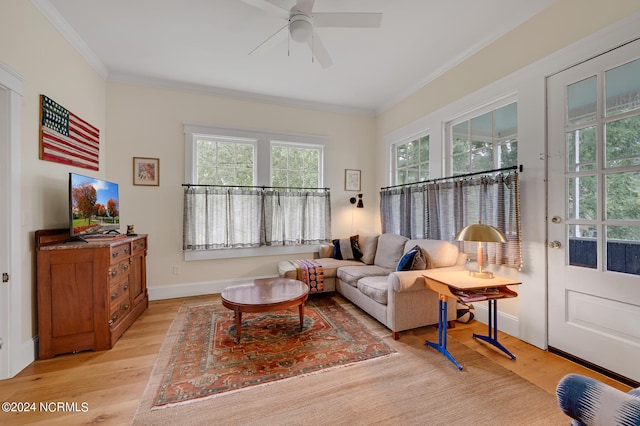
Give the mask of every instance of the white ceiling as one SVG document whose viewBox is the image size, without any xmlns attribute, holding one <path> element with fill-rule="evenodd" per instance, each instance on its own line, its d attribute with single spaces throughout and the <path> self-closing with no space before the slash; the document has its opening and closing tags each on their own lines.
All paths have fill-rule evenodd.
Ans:
<svg viewBox="0 0 640 426">
<path fill-rule="evenodd" d="M 324 69 L 312 60 L 309 49 L 292 41 L 289 55 L 286 42 L 261 55 L 247 54 L 285 23 L 282 19 L 239 0 L 32 0 L 38 7 L 103 76 L 110 80 L 180 87 L 232 96 L 246 97 L 368 114 L 381 112 L 442 73 L 552 4 L 552 0 L 317 0 L 313 12 L 379 12 L 383 14 L 381 28 L 318 28 L 317 32 L 332 58 L 333 66 Z"/>
</svg>

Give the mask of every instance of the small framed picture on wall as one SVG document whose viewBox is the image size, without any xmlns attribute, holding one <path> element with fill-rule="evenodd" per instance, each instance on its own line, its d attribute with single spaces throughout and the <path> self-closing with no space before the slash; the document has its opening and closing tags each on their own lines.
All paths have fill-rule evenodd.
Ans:
<svg viewBox="0 0 640 426">
<path fill-rule="evenodd" d="M 361 171 L 352 169 L 345 169 L 345 191 L 361 191 Z"/>
<path fill-rule="evenodd" d="M 152 186 L 159 186 L 159 158 L 153 158 L 133 157 L 133 185 Z"/>
</svg>

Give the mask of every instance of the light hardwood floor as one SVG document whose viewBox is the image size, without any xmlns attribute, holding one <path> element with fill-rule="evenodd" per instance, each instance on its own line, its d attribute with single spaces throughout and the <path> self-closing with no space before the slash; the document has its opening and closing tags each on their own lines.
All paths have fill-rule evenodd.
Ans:
<svg viewBox="0 0 640 426">
<path fill-rule="evenodd" d="M 168 328 L 184 299 L 172 299 L 151 302 L 149 308 L 126 332 L 111 351 L 87 352 L 58 356 L 52 359 L 34 362 L 12 379 L 0 381 L 0 402 L 10 402 L 32 404 L 35 410 L 29 412 L 13 413 L 0 412 L 0 424 L 17 425 L 26 424 L 69 425 L 88 424 L 127 425 L 132 419 L 150 376 L 155 360 Z M 472 338 L 472 332 L 486 333 L 486 325 L 475 321 L 469 324 L 458 324 L 448 331 L 448 335 L 516 373 L 525 379 L 554 394 L 557 382 L 567 373 L 580 373 L 599 379 L 624 391 L 630 390 L 627 386 L 505 334 L 499 333 L 499 340 L 518 357 L 514 362 L 500 352 Z M 197 297 L 203 300 L 219 300 L 219 295 Z M 49 411 L 42 411 L 41 401 Z"/>
</svg>

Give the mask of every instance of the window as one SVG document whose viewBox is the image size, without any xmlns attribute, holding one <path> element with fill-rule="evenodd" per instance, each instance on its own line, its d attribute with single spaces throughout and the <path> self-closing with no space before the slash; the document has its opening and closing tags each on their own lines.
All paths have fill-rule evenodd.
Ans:
<svg viewBox="0 0 640 426">
<path fill-rule="evenodd" d="M 254 174 L 256 144 L 255 140 L 234 139 L 197 135 L 194 138 L 195 151 L 196 177 L 192 183 L 218 185 L 234 185 L 251 186 L 255 184 Z"/>
<path fill-rule="evenodd" d="M 478 114 L 460 121 L 449 123 L 447 130 L 449 135 L 451 159 L 451 174 L 456 175 L 479 172 L 498 168 L 509 167 L 517 165 L 517 102 L 512 102 L 507 105 Z"/>
<path fill-rule="evenodd" d="M 278 187 L 303 187 L 310 188 L 319 187 L 321 179 L 320 161 L 322 150 L 316 147 L 307 147 L 281 142 L 274 142 L 271 147 L 271 185 Z"/>
<path fill-rule="evenodd" d="M 398 185 L 417 182 L 424 181 L 429 179 L 429 134 L 412 139 L 408 141 L 395 144 L 392 148 L 392 154 L 395 171 L 395 184 Z"/>
<path fill-rule="evenodd" d="M 196 259 L 303 252 L 310 250 L 301 246 L 327 241 L 330 237 L 330 220 L 329 191 L 322 189 L 324 157 L 326 138 L 312 135 L 285 134 L 203 126 L 185 125 L 185 156 L 186 154 L 183 246 L 186 260 Z M 219 249 L 244 249 L 240 250 L 223 250 Z"/>
</svg>

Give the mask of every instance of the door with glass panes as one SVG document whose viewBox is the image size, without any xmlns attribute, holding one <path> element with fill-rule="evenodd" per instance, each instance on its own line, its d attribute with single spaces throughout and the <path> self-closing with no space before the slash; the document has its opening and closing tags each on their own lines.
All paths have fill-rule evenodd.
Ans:
<svg viewBox="0 0 640 426">
<path fill-rule="evenodd" d="M 547 221 L 549 312 L 549 346 L 570 354 L 631 379 L 640 382 L 640 245 L 640 39 L 552 76 L 547 80 L 548 118 L 548 214 Z"/>
</svg>

